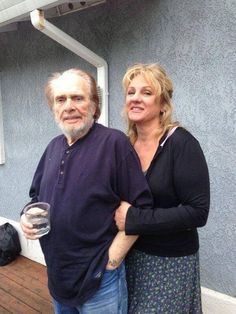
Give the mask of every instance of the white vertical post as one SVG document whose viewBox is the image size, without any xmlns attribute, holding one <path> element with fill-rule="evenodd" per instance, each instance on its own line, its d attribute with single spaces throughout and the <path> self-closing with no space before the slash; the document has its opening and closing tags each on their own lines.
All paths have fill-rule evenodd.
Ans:
<svg viewBox="0 0 236 314">
<path fill-rule="evenodd" d="M 100 89 L 101 93 L 101 114 L 99 119 L 98 122 L 106 126 L 108 126 L 108 68 L 106 64 L 102 65 L 104 66 L 98 67 L 97 68 L 97 84 Z"/>
<path fill-rule="evenodd" d="M 3 122 L 2 105 L 1 88 L 1 72 L 0 75 L 0 164 L 4 164 L 5 162 L 5 157 L 4 144 L 3 127 Z"/>
</svg>

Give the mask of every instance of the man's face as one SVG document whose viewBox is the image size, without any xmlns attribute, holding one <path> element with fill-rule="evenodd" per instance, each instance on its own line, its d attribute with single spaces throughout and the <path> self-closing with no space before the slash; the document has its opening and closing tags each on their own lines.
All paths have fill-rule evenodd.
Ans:
<svg viewBox="0 0 236 314">
<path fill-rule="evenodd" d="M 55 117 L 55 119 L 61 129 L 67 138 L 69 144 L 71 144 L 81 137 L 85 135 L 88 131 L 92 125 L 94 120 L 95 106 L 91 102 L 90 97 L 90 87 L 88 82 L 83 78 L 71 73 L 64 74 L 54 81 L 53 85 L 54 97 L 54 101 L 53 110 Z"/>
</svg>

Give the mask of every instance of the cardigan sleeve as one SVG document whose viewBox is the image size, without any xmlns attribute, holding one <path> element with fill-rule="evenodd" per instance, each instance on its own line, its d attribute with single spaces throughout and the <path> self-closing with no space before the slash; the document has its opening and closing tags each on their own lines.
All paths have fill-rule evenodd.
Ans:
<svg viewBox="0 0 236 314">
<path fill-rule="evenodd" d="M 132 206 L 129 209 L 126 218 L 125 230 L 127 235 L 136 234 L 143 235 L 175 233 L 179 231 L 191 229 L 204 226 L 206 223 L 208 215 L 210 203 L 210 189 L 208 169 L 204 155 L 198 141 L 193 137 L 189 137 L 188 140 L 182 141 L 177 145 L 173 145 L 171 152 L 172 167 L 171 174 L 175 192 L 179 200 L 179 205 L 167 208 L 161 208 L 143 209 L 138 207 Z"/>
</svg>

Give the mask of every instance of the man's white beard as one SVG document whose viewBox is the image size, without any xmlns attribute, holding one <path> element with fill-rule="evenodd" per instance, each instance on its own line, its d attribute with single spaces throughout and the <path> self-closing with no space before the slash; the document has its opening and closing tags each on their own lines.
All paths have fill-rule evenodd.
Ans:
<svg viewBox="0 0 236 314">
<path fill-rule="evenodd" d="M 87 134 L 94 122 L 93 113 L 90 111 L 89 111 L 87 116 L 84 120 L 79 127 L 71 126 L 67 125 L 69 126 L 62 125 L 64 124 L 56 118 L 55 119 L 57 124 L 62 131 L 64 135 L 72 141 L 74 142 L 75 141 Z"/>
</svg>

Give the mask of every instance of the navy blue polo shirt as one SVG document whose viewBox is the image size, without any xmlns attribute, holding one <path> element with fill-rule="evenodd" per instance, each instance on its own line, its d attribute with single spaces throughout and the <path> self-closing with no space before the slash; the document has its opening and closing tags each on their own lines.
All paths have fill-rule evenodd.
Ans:
<svg viewBox="0 0 236 314">
<path fill-rule="evenodd" d="M 146 207 L 151 205 L 151 195 L 147 183 L 140 166 L 139 160 L 128 139 L 121 131 L 111 129 L 95 123 L 87 135 L 80 139 L 71 146 L 68 145 L 64 135 L 60 135 L 51 141 L 45 151 L 39 163 L 35 173 L 30 191 L 31 202 L 44 201 L 51 204 L 51 232 L 40 239 L 40 243 L 44 254 L 47 266 L 49 290 L 52 296 L 60 302 L 70 305 L 77 305 L 85 302 L 98 290 L 108 259 L 108 249 L 117 231 L 114 219 L 114 211 L 119 205 L 121 200 L 125 200 L 137 207 Z"/>
</svg>

